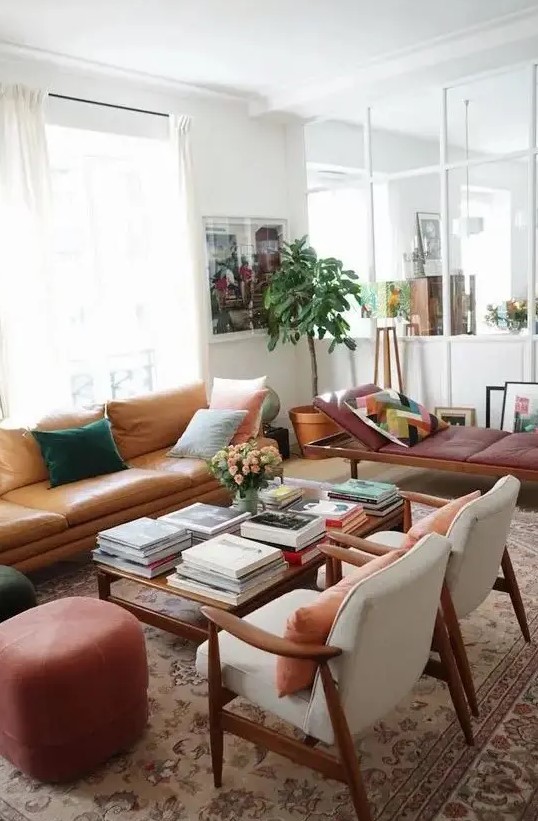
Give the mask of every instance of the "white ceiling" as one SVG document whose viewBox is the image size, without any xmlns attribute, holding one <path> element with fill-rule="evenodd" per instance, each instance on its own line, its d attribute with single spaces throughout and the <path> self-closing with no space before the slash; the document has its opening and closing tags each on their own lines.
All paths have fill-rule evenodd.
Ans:
<svg viewBox="0 0 538 821">
<path fill-rule="evenodd" d="M 0 0 L 0 40 L 8 42 L 193 84 L 232 90 L 244 95 L 267 95 L 296 93 L 297 89 L 342 78 L 383 57 L 424 47 L 461 30 L 481 26 L 498 17 L 538 6 L 537 0 L 374 0 L 188 0 Z"/>
</svg>

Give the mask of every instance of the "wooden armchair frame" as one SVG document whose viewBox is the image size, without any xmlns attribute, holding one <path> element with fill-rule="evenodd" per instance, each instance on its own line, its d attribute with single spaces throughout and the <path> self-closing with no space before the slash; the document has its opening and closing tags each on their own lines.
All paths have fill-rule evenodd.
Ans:
<svg viewBox="0 0 538 821">
<path fill-rule="evenodd" d="M 353 741 L 335 682 L 327 662 L 341 654 L 341 648 L 325 645 L 316 646 L 299 644 L 275 635 L 222 610 L 204 606 L 202 610 L 209 624 L 208 659 L 208 685 L 211 756 L 215 788 L 222 785 L 223 751 L 223 733 L 227 731 L 279 754 L 300 765 L 308 766 L 325 776 L 347 784 L 358 821 L 373 821 Z M 338 753 L 338 758 L 316 747 L 319 740 L 309 735 L 300 740 L 291 738 L 233 713 L 225 707 L 237 694 L 223 686 L 218 635 L 218 629 L 222 629 L 251 646 L 274 655 L 312 660 L 318 663 L 321 680 Z M 456 712 L 468 744 L 473 745 L 474 741 L 470 717 L 443 613 L 439 608 L 436 618 L 432 644 L 439 654 L 441 660 L 427 662 L 425 672 L 447 682 Z M 361 565 L 372 558 L 368 553 L 360 557 L 351 556 L 345 549 L 330 545 L 320 545 L 328 560 L 339 562 L 354 559 L 351 563 Z"/>
<path fill-rule="evenodd" d="M 446 582 L 442 588 L 440 603 L 453 652 L 471 711 L 474 716 L 478 716 L 478 705 L 475 688 L 459 622 Z M 335 562 L 334 557 L 330 565 L 328 559 L 326 567 L 328 585 L 340 579 L 342 562 L 353 564 L 350 553 L 344 549 L 350 547 L 359 552 L 364 564 L 364 556 L 382 555 L 395 549 L 363 538 L 343 534 L 336 530 L 330 530 L 329 535 L 332 540 L 345 547 L 339 555 L 339 561 Z M 525 641 L 530 642 L 531 638 L 523 602 L 508 550 L 505 546 L 501 562 L 502 576 L 498 576 L 492 588 L 497 591 L 508 593 L 517 619 Z M 401 491 L 404 502 L 404 532 L 408 531 L 412 524 L 412 502 L 434 508 L 441 508 L 451 500 L 415 492 Z"/>
<path fill-rule="evenodd" d="M 350 791 L 352 802 L 359 821 L 372 821 L 365 788 L 351 735 L 335 684 L 328 665 L 329 660 L 341 654 L 341 649 L 325 645 L 321 646 L 303 645 L 286 640 L 244 621 L 230 613 L 211 607 L 203 607 L 202 611 L 209 623 L 208 660 L 208 680 L 210 743 L 214 785 L 219 788 L 222 784 L 223 752 L 223 735 L 226 731 L 280 754 L 297 764 L 307 766 L 327 777 L 347 784 Z M 236 697 L 235 693 L 225 688 L 222 683 L 219 644 L 217 627 L 222 629 L 253 647 L 276 655 L 313 660 L 318 663 L 325 697 L 338 751 L 339 759 L 322 750 L 314 749 L 318 742 L 314 737 L 305 736 L 302 741 L 286 736 L 225 709 L 226 705 Z"/>
</svg>

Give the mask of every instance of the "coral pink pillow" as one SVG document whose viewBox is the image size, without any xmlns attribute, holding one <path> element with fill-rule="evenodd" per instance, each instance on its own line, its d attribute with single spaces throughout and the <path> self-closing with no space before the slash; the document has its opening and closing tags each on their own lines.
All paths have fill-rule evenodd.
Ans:
<svg viewBox="0 0 538 821">
<path fill-rule="evenodd" d="M 264 400 L 268 393 L 267 389 L 257 389 L 253 391 L 247 387 L 239 387 L 234 391 L 219 388 L 215 381 L 209 407 L 213 409 L 242 410 L 248 412 L 232 439 L 232 444 L 240 444 L 246 442 L 259 434 L 261 422 L 261 411 Z M 218 380 L 222 383 L 226 380 Z"/>
<path fill-rule="evenodd" d="M 359 582 L 392 563 L 403 555 L 404 551 L 396 550 L 374 558 L 348 575 L 344 576 L 341 581 L 323 591 L 312 604 L 299 608 L 288 618 L 284 638 L 300 644 L 324 645 L 327 639 L 340 606 L 348 594 Z M 309 660 L 279 657 L 276 666 L 276 685 L 279 697 L 290 695 L 311 686 L 314 680 L 317 666 L 316 662 Z"/>
<path fill-rule="evenodd" d="M 430 514 L 420 520 L 410 528 L 405 537 L 402 548 L 406 550 L 412 547 L 420 539 L 424 536 L 432 533 L 436 533 L 442 535 L 446 535 L 451 525 L 459 511 L 468 503 L 480 497 L 481 493 L 477 490 L 466 495 L 453 500 L 449 502 L 441 508 L 435 510 Z"/>
</svg>

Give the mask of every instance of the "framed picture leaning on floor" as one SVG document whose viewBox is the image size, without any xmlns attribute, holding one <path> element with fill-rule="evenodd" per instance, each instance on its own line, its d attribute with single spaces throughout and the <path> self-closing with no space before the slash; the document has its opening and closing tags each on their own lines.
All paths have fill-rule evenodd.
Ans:
<svg viewBox="0 0 538 821">
<path fill-rule="evenodd" d="M 458 426 L 476 426 L 476 411 L 474 408 L 466 407 L 435 407 L 435 415 L 442 419 L 445 422 L 451 425 Z"/>
<path fill-rule="evenodd" d="M 501 426 L 501 430 L 512 432 L 533 432 L 538 431 L 538 382 L 505 382 L 505 389 Z"/>
</svg>

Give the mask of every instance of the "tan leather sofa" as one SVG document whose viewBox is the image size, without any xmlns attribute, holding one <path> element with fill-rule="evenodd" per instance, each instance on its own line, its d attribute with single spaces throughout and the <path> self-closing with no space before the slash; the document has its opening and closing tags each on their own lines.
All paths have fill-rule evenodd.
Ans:
<svg viewBox="0 0 538 821">
<path fill-rule="evenodd" d="M 211 503 L 226 503 L 230 496 L 209 473 L 204 460 L 166 457 L 167 453 L 185 429 L 196 410 L 207 406 L 205 387 L 201 382 L 178 389 L 122 400 L 115 400 L 91 410 L 75 410 L 53 414 L 39 421 L 35 427 L 46 431 L 84 425 L 108 416 L 119 452 L 131 469 L 51 488 L 49 483 L 47 470 L 35 438 L 24 428 L 0 428 L 0 564 L 11 565 L 26 571 L 36 569 L 93 547 L 99 530 L 142 516 L 157 516 L 199 501 Z"/>
</svg>

